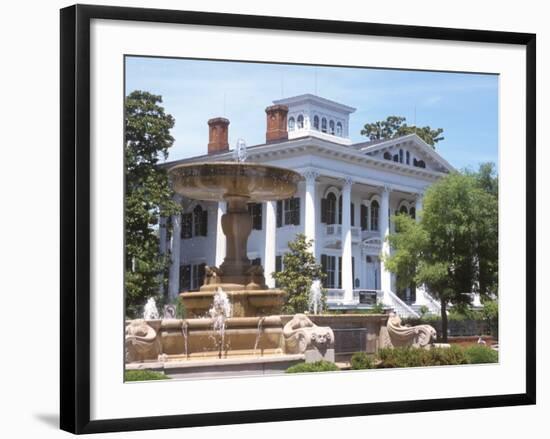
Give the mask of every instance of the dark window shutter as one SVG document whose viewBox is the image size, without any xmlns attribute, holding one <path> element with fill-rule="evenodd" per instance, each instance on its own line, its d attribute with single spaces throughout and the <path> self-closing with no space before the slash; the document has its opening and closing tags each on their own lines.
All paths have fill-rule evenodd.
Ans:
<svg viewBox="0 0 550 439">
<path fill-rule="evenodd" d="M 282 271 L 282 257 L 281 255 L 277 255 L 275 259 L 275 271 L 278 272 Z"/>
<path fill-rule="evenodd" d="M 198 281 L 199 287 L 203 285 L 204 284 L 205 274 L 205 268 L 206 264 L 205 263 L 201 263 L 198 268 L 198 277 L 199 283 Z"/>
<path fill-rule="evenodd" d="M 325 223 L 325 225 L 328 221 L 327 220 L 328 213 L 327 210 L 327 200 L 326 198 L 322 198 L 321 201 L 321 223 Z"/>
<path fill-rule="evenodd" d="M 342 197 L 341 194 L 338 200 L 338 224 L 342 225 Z"/>
<path fill-rule="evenodd" d="M 341 289 L 342 287 L 342 257 L 338 257 L 338 289 Z"/>
<path fill-rule="evenodd" d="M 278 227 L 282 227 L 283 209 L 283 204 L 282 200 L 278 200 L 280 201 L 277 201 L 276 218 L 276 226 Z"/>
<path fill-rule="evenodd" d="M 367 207 L 368 206 L 361 204 L 360 214 L 361 218 L 361 228 L 362 230 L 366 230 L 367 228 L 367 220 L 368 214 Z"/>
<path fill-rule="evenodd" d="M 351 226 L 355 226 L 355 210 L 354 203 L 350 203 L 350 208 L 351 222 Z"/>
<path fill-rule="evenodd" d="M 258 230 L 262 230 L 263 214 L 263 203 L 258 203 L 257 205 L 258 213 L 256 217 L 256 223 L 255 228 Z"/>
<path fill-rule="evenodd" d="M 327 255 L 323 254 L 321 256 L 321 265 L 323 273 L 327 274 Z M 327 288 L 328 286 L 328 276 L 329 275 L 325 276 L 322 282 L 324 288 Z"/>
<path fill-rule="evenodd" d="M 296 225 L 300 225 L 300 198 L 294 198 L 293 201 L 294 199 L 293 220 L 293 224 Z"/>
<path fill-rule="evenodd" d="M 189 265 L 182 265 L 184 266 L 180 266 L 180 291 L 186 291 L 190 290 L 191 270 L 191 266 Z"/>
<path fill-rule="evenodd" d="M 201 236 L 207 236 L 208 216 L 208 212 L 209 211 L 205 210 L 202 212 L 201 223 Z"/>
</svg>

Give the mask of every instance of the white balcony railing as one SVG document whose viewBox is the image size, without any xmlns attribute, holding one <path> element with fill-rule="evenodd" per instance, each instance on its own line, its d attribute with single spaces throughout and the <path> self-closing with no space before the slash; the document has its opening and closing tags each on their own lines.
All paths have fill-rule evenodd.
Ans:
<svg viewBox="0 0 550 439">
<path fill-rule="evenodd" d="M 325 237 L 334 237 L 340 239 L 342 234 L 342 226 L 339 224 L 329 224 L 325 226 Z M 351 231 L 352 241 L 355 242 L 360 241 L 362 237 L 361 232 L 361 227 L 351 227 Z"/>
</svg>

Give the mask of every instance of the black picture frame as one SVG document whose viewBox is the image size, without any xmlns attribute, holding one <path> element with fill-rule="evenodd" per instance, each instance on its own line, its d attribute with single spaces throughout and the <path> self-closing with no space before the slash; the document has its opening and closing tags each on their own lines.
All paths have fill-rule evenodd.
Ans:
<svg viewBox="0 0 550 439">
<path fill-rule="evenodd" d="M 152 429 L 298 420 L 331 417 L 344 417 L 394 413 L 417 412 L 535 404 L 536 398 L 536 301 L 536 38 L 535 34 L 352 22 L 198 12 L 102 6 L 76 5 L 61 9 L 60 36 L 61 60 L 60 64 L 61 198 L 60 247 L 61 251 L 60 294 L 61 335 L 60 354 L 60 428 L 76 434 Z M 94 19 L 170 23 L 280 30 L 285 30 L 455 41 L 512 44 L 526 47 L 526 189 L 526 326 L 526 393 L 503 395 L 309 407 L 231 412 L 222 412 L 118 419 L 90 420 L 90 173 L 90 22 Z"/>
</svg>

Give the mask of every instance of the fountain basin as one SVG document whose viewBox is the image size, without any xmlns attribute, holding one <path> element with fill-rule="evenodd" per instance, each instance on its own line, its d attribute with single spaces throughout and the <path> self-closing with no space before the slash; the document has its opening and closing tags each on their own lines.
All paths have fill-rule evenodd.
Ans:
<svg viewBox="0 0 550 439">
<path fill-rule="evenodd" d="M 286 294 L 283 290 L 276 289 L 256 290 L 242 290 L 226 291 L 232 306 L 232 317 L 262 316 L 279 313 L 283 305 Z M 180 298 L 190 318 L 197 318 L 205 316 L 212 305 L 213 299 L 216 293 L 213 291 L 201 291 L 197 292 L 188 292 L 180 294 Z M 225 285 L 223 287 L 225 291 Z"/>
<path fill-rule="evenodd" d="M 227 201 L 229 197 L 244 197 L 248 202 L 255 202 L 279 200 L 291 197 L 296 192 L 296 184 L 303 179 L 299 174 L 291 170 L 263 164 L 226 162 L 186 164 L 173 167 L 169 171 L 173 186 L 175 191 L 190 198 L 208 201 Z"/>
</svg>

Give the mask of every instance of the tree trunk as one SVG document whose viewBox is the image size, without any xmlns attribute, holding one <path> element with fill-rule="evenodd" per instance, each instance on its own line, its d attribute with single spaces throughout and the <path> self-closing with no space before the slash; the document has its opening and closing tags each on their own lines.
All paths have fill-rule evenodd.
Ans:
<svg viewBox="0 0 550 439">
<path fill-rule="evenodd" d="M 446 310 L 447 306 L 447 304 L 445 300 L 441 300 L 441 318 L 442 326 L 441 324 L 442 330 L 442 341 L 443 343 L 447 343 L 448 339 L 447 335 L 448 333 L 448 318 Z"/>
</svg>

